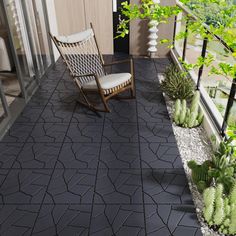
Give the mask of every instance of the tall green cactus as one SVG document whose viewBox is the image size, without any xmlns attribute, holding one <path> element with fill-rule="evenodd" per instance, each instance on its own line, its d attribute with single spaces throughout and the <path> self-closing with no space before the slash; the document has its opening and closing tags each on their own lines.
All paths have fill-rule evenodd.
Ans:
<svg viewBox="0 0 236 236">
<path fill-rule="evenodd" d="M 219 184 L 215 187 L 210 187 L 204 190 L 203 195 L 204 206 L 205 206 L 203 210 L 203 215 L 205 219 L 210 226 L 214 224 L 218 228 L 220 233 L 235 235 L 236 233 L 236 181 L 234 185 L 234 186 L 229 196 L 229 198 L 224 195 L 223 192 L 223 185 Z"/>
<path fill-rule="evenodd" d="M 199 111 L 200 94 L 199 91 L 196 91 L 192 100 L 190 108 L 187 107 L 187 103 L 186 100 L 181 100 L 177 99 L 175 105 L 174 118 L 174 122 L 177 124 L 175 125 L 181 126 L 187 128 L 191 128 L 199 126 L 202 122 L 204 117 L 202 111 Z"/>
</svg>

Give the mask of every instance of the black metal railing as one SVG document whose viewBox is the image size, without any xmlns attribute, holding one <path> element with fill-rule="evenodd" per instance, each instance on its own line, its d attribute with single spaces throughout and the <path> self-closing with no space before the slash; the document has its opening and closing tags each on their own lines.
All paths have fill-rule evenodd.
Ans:
<svg viewBox="0 0 236 236">
<path fill-rule="evenodd" d="M 225 135 L 225 131 L 227 128 L 230 114 L 236 105 L 236 78 L 231 78 L 227 80 L 227 83 L 231 83 L 231 85 L 228 84 L 227 88 L 220 92 L 224 93 L 224 98 L 228 100 L 225 102 L 225 107 L 221 103 L 221 109 L 224 110 L 224 114 L 221 114 L 221 119 L 219 116 L 220 112 L 215 112 L 219 110 L 216 105 L 211 100 L 210 96 L 207 91 L 202 81 L 203 77 L 204 66 L 203 65 L 197 70 L 195 79 L 197 89 L 200 90 L 203 102 L 220 134 L 223 136 Z M 173 52 L 184 61 L 188 61 L 188 58 L 186 58 L 186 54 L 188 45 L 189 37 L 188 31 L 189 19 L 196 21 L 199 19 L 188 9 L 181 4 L 177 3 L 180 8 L 182 9 L 182 13 L 177 17 L 175 17 L 174 34 L 174 48 Z M 200 47 L 198 46 L 201 52 L 200 57 L 205 58 L 208 52 L 209 43 L 207 37 L 200 42 L 202 43 Z M 180 47 L 177 46 L 178 42 L 175 41 L 175 37 L 178 33 L 177 31 L 179 28 L 186 33 L 186 35 Z M 232 48 L 230 48 L 218 35 L 213 35 L 216 41 L 222 46 L 222 50 L 224 50 L 229 52 L 233 52 Z M 203 24 L 210 34 L 208 25 Z M 236 122 L 236 106 L 235 108 L 235 124 Z M 215 95 L 218 90 L 218 86 L 215 91 Z M 189 16 L 184 19 L 183 15 Z M 185 20 L 184 25 L 182 25 L 183 19 Z M 181 19 L 178 18 L 182 15 Z M 194 47 L 196 45 L 190 45 Z"/>
</svg>

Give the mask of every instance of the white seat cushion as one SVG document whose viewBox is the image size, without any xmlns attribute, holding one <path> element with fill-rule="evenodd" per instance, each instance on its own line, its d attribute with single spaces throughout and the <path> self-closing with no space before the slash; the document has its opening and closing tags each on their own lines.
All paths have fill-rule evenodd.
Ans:
<svg viewBox="0 0 236 236">
<path fill-rule="evenodd" d="M 101 85 L 102 89 L 107 90 L 105 89 L 110 89 L 118 86 L 126 82 L 131 79 L 131 74 L 129 73 L 118 73 L 116 74 L 111 74 L 103 76 L 99 78 L 99 81 Z M 97 86 L 96 81 L 94 80 L 91 81 L 83 85 L 83 89 L 95 90 L 98 89 Z"/>
</svg>

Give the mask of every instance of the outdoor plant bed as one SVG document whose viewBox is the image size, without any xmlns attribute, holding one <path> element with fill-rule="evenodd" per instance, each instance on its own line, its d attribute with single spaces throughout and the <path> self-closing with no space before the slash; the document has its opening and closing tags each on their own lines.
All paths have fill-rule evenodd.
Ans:
<svg viewBox="0 0 236 236">
<path fill-rule="evenodd" d="M 177 142 L 180 154 L 183 164 L 187 179 L 188 179 L 189 186 L 193 199 L 194 204 L 196 209 L 197 216 L 201 226 L 201 230 L 204 236 L 214 236 L 225 235 L 218 233 L 216 228 L 210 228 L 206 222 L 202 214 L 204 206 L 202 194 L 198 190 L 195 184 L 193 183 L 191 175 L 191 170 L 188 166 L 188 161 L 194 160 L 200 164 L 207 160 L 211 160 L 214 153 L 213 146 L 208 137 L 207 136 L 206 132 L 202 126 L 199 126 L 191 129 L 187 128 L 183 128 L 179 126 L 172 122 L 173 129 Z M 173 110 L 175 102 L 169 99 L 169 97 L 164 93 L 163 93 L 166 103 L 169 115 L 173 122 Z"/>
</svg>

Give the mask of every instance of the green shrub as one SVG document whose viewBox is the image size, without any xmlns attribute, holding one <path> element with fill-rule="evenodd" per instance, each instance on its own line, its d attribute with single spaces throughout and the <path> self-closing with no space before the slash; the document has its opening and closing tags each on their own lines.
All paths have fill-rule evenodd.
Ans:
<svg viewBox="0 0 236 236">
<path fill-rule="evenodd" d="M 161 87 L 163 91 L 164 92 L 173 100 L 179 99 L 183 100 L 184 99 L 188 99 L 192 97 L 194 93 L 195 87 L 194 83 L 191 78 L 186 75 L 186 73 L 180 71 L 177 67 L 172 65 L 167 68 L 164 74 L 165 74 L 165 78 L 161 83 Z"/>
</svg>

